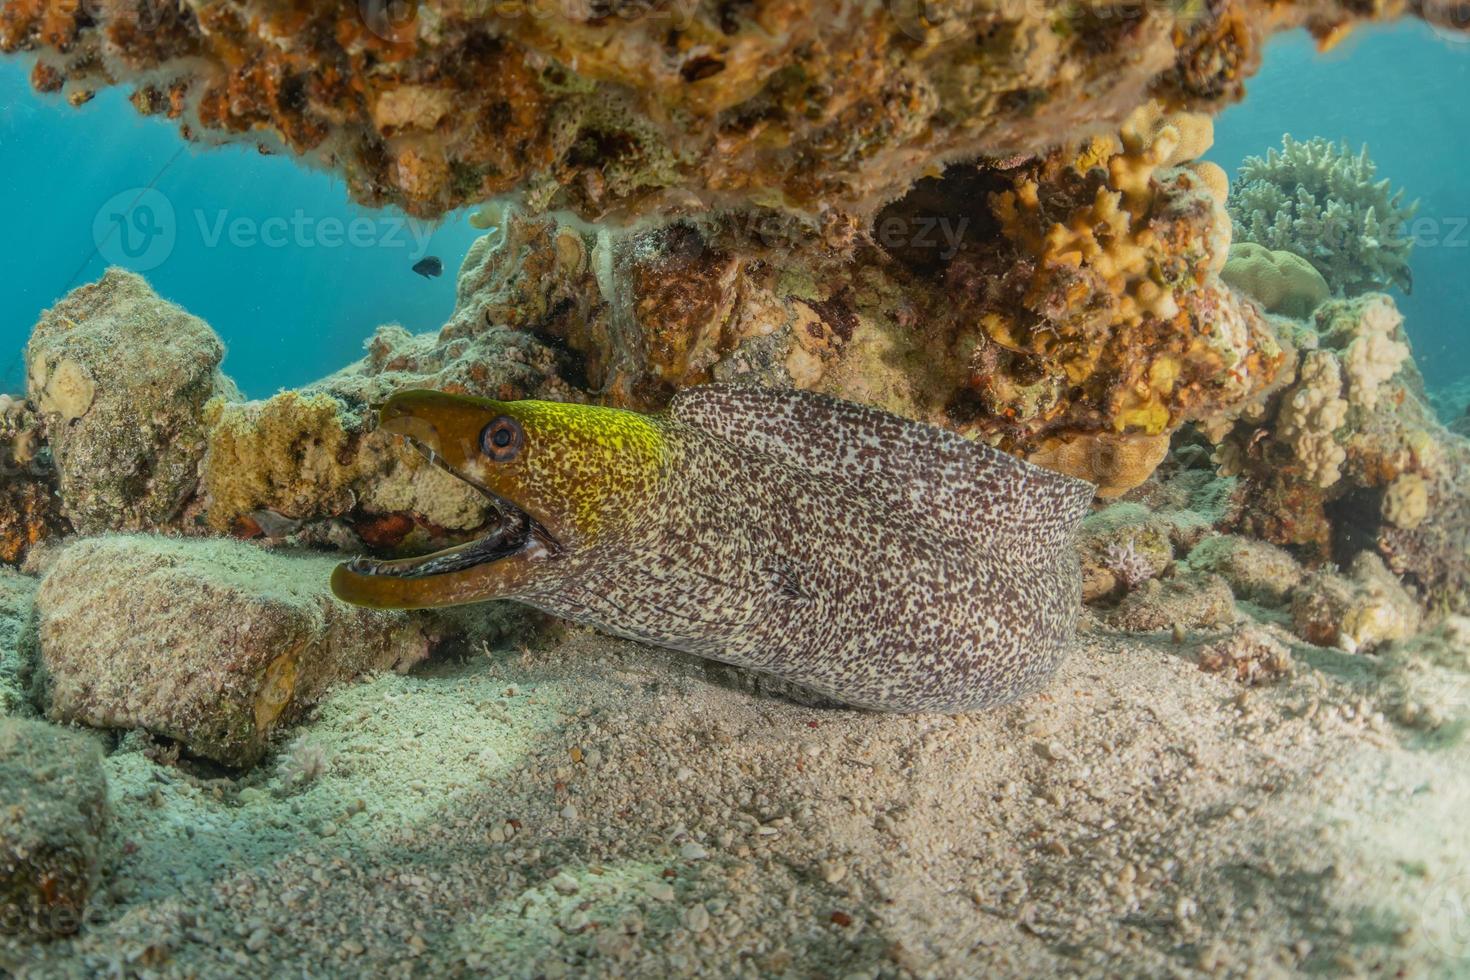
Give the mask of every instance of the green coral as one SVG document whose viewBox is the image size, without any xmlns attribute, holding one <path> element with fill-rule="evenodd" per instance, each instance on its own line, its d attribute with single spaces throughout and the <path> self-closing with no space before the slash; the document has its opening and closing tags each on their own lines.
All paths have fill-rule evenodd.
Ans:
<svg viewBox="0 0 1470 980">
<path fill-rule="evenodd" d="M 1270 149 L 1265 157 L 1247 157 L 1233 186 L 1227 206 L 1233 220 L 1236 242 L 1253 242 L 1269 249 L 1291 252 L 1306 258 L 1323 276 L 1336 295 L 1349 297 L 1397 285 L 1409 292 L 1412 283 L 1408 264 L 1414 242 L 1406 229 L 1419 204 L 1403 205 L 1404 190 L 1393 190 L 1389 179 L 1375 180 L 1377 167 L 1368 156 L 1366 145 L 1355 156 L 1344 141 L 1340 146 L 1320 137 L 1300 142 L 1286 135 L 1281 150 Z"/>
</svg>

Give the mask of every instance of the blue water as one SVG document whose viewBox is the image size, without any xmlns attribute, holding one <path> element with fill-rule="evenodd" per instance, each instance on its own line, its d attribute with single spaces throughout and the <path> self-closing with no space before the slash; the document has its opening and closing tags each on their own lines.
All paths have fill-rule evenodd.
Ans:
<svg viewBox="0 0 1470 980">
<path fill-rule="evenodd" d="M 126 89 L 106 90 L 80 109 L 30 91 L 24 64 L 4 59 L 0 64 L 0 183 L 10 214 L 0 256 L 5 282 L 0 301 L 0 391 L 23 388 L 23 367 L 16 359 L 39 314 L 74 286 L 98 278 L 110 263 L 142 271 L 158 293 L 206 320 L 229 346 L 225 369 L 252 398 L 309 382 L 350 362 L 377 325 L 395 321 L 416 332 L 439 328 L 453 308 L 455 271 L 476 232 L 461 213 L 431 225 L 407 220 L 399 213 L 365 210 L 350 203 L 342 180 L 238 145 L 209 149 L 183 144 L 173 123 L 139 117 L 126 100 Z M 426 254 L 442 257 L 445 275 L 430 281 L 410 268 Z"/>
<path fill-rule="evenodd" d="M 7 282 L 0 303 L 0 390 L 19 387 L 22 371 L 13 361 L 40 312 L 73 286 L 97 278 L 109 262 L 142 270 L 159 293 L 207 320 L 229 344 L 226 369 L 251 397 L 310 381 L 347 363 L 378 324 L 397 321 L 415 332 L 437 328 L 452 309 L 455 269 L 476 233 L 459 214 L 430 227 L 352 206 L 340 179 L 241 147 L 206 149 L 182 145 L 171 122 L 137 118 L 121 90 L 105 91 L 80 110 L 30 92 L 23 63 L 3 61 L 0 68 L 0 179 L 11 215 L 0 255 Z M 1233 173 L 1243 158 L 1279 144 L 1282 133 L 1367 142 L 1381 172 L 1423 200 L 1420 214 L 1436 220 L 1437 242 L 1421 247 L 1414 256 L 1415 292 L 1400 298 L 1420 364 L 1431 384 L 1445 384 L 1470 374 L 1465 338 L 1470 316 L 1470 98 L 1470 44 L 1446 41 L 1416 22 L 1360 32 L 1335 51 L 1321 56 L 1301 33 L 1275 39 L 1245 101 L 1217 119 L 1217 143 L 1210 157 Z M 411 272 L 413 263 L 428 253 L 443 258 L 445 275 L 431 282 Z"/>
<path fill-rule="evenodd" d="M 1216 143 L 1208 156 L 1233 175 L 1243 159 L 1280 144 L 1283 132 L 1302 140 L 1316 135 L 1368 146 L 1380 178 L 1387 177 L 1421 202 L 1418 218 L 1429 219 L 1411 262 L 1415 283 L 1411 297 L 1395 293 L 1420 367 L 1430 387 L 1444 386 L 1470 374 L 1470 171 L 1470 39 L 1445 40 L 1418 21 L 1359 31 L 1332 52 L 1320 55 L 1304 32 L 1281 36 L 1270 42 L 1261 72 L 1247 83 L 1247 100 L 1224 111 L 1216 120 Z"/>
</svg>

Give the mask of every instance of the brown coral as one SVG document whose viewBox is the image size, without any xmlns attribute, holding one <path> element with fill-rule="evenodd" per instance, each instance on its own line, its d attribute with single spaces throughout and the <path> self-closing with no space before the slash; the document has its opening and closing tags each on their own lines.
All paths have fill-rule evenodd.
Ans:
<svg viewBox="0 0 1470 980">
<path fill-rule="evenodd" d="M 571 5 L 486 5 L 459 0 L 333 4 L 252 0 L 187 0 L 178 4 L 6 0 L 0 7 L 0 51 L 38 54 L 32 82 L 42 91 L 71 90 L 79 101 L 102 85 L 134 81 L 138 110 L 177 118 L 191 138 L 243 140 L 304 155 L 342 172 L 356 198 L 430 217 L 513 189 L 544 206 L 575 208 L 586 218 L 703 205 L 760 203 L 815 214 L 833 205 L 865 215 L 902 193 L 922 166 L 969 157 L 1035 152 L 1120 121 L 1149 96 L 1208 110 L 1239 94 L 1267 32 L 1307 23 L 1323 34 L 1361 17 L 1390 17 L 1400 5 L 1281 4 L 1244 0 L 1205 5 L 1069 5 L 1056 0 L 1011 9 L 969 0 L 944 5 L 856 4 L 842 0 Z"/>
</svg>

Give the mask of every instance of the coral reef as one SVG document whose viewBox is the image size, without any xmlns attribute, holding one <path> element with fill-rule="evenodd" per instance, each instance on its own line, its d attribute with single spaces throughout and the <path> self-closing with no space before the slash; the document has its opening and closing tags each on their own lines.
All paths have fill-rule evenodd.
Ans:
<svg viewBox="0 0 1470 980">
<path fill-rule="evenodd" d="M 1340 147 L 1321 137 L 1299 142 L 1287 134 L 1280 151 L 1272 148 L 1265 157 L 1248 157 L 1243 164 L 1227 205 L 1234 221 L 1237 240 L 1291 253 L 1310 261 L 1336 295 L 1350 297 L 1396 285 L 1408 290 L 1413 287 L 1408 263 L 1414 242 L 1407 230 L 1418 204 L 1403 205 L 1404 191 L 1392 191 L 1388 179 L 1376 180 L 1376 167 L 1364 147 L 1355 156 L 1344 142 Z"/>
<path fill-rule="evenodd" d="M 1214 457 L 1223 475 L 1240 477 L 1248 507 L 1241 508 L 1226 529 L 1293 549 L 1310 564 L 1331 561 L 1348 564 L 1361 549 L 1373 549 L 1407 582 L 1427 609 L 1463 612 L 1470 601 L 1470 564 L 1463 545 L 1470 518 L 1467 484 L 1470 478 L 1470 440 L 1444 429 L 1427 402 L 1402 329 L 1402 319 L 1389 296 L 1371 293 L 1353 300 L 1330 300 L 1316 311 L 1312 325 L 1298 339 L 1304 350 L 1290 385 L 1211 434 L 1219 441 Z"/>
<path fill-rule="evenodd" d="M 157 297 L 142 276 L 112 268 L 97 282 L 78 288 L 41 316 L 27 347 L 28 399 L 43 419 L 45 439 L 54 459 L 65 514 L 80 533 L 165 527 L 177 522 L 194 495 L 205 442 L 202 408 L 211 397 L 238 397 L 233 385 L 217 370 L 225 349 L 211 329 L 202 321 Z"/>
<path fill-rule="evenodd" d="M 46 937 L 76 932 L 82 925 L 88 900 L 99 876 L 107 818 L 107 785 L 98 744 L 94 738 L 39 721 L 0 717 L 0 787 L 4 787 L 4 804 L 0 808 L 0 933 L 30 932 Z"/>
<path fill-rule="evenodd" d="M 302 156 L 339 171 L 358 200 L 373 205 L 393 203 L 426 218 L 512 191 L 543 207 L 574 209 L 586 218 L 731 204 L 768 203 L 814 215 L 833 207 L 864 214 L 899 195 L 924 167 L 964 158 L 1032 153 L 1112 125 L 1150 97 L 1202 110 L 1238 96 L 1267 33 L 1305 24 L 1325 39 L 1361 18 L 1397 16 L 1404 5 L 1270 4 L 1246 0 L 1211 5 L 1074 7 L 1055 1 L 1006 10 L 968 1 L 944 6 L 767 0 L 749 5 L 656 3 L 595 8 L 540 5 L 497 8 L 455 0 L 431 3 L 276 4 L 254 1 L 84 5 L 56 0 L 7 0 L 0 8 L 0 51 L 35 55 L 34 87 L 83 103 L 98 87 L 131 82 L 137 110 L 176 119 L 187 137 L 207 142 L 235 140 Z"/>
<path fill-rule="evenodd" d="M 426 617 L 366 610 L 339 603 L 327 590 L 331 559 L 268 553 L 252 545 L 233 541 L 120 536 L 81 540 L 68 545 L 49 565 L 36 597 L 39 655 L 37 696 L 51 719 L 111 728 L 141 728 L 179 742 L 188 752 L 234 766 L 249 766 L 261 757 L 275 731 L 293 722 L 331 686 L 366 672 L 404 668 L 426 657 L 435 641 L 432 621 Z"/>
<path fill-rule="evenodd" d="M 1364 550 L 1353 562 L 1346 575 L 1327 569 L 1314 573 L 1294 593 L 1291 604 L 1293 629 L 1301 638 L 1320 646 L 1338 647 L 1350 653 L 1369 652 L 1388 642 L 1412 637 L 1420 625 L 1421 615 L 1417 604 L 1375 553 Z"/>
<path fill-rule="evenodd" d="M 1229 285 L 1258 301 L 1267 312 L 1302 319 L 1309 318 L 1314 310 L 1329 298 L 1330 290 L 1325 279 L 1310 262 L 1293 252 L 1271 250 L 1253 242 L 1246 241 L 1232 244 L 1227 262 L 1220 277 Z"/>
<path fill-rule="evenodd" d="M 1238 682 L 1247 686 L 1255 686 L 1277 681 L 1291 674 L 1294 665 L 1289 648 L 1265 629 L 1255 625 L 1248 625 L 1225 638 L 1201 649 L 1198 656 L 1199 667 L 1203 671 L 1215 673 L 1229 673 Z"/>
</svg>

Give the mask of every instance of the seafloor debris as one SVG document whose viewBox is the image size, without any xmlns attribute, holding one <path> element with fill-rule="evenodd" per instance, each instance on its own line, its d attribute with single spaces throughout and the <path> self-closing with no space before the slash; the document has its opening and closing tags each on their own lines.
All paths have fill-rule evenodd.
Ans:
<svg viewBox="0 0 1470 980">
<path fill-rule="evenodd" d="M 100 749 L 94 737 L 39 721 L 0 717 L 0 786 L 4 787 L 3 805 L 0 809 L 0 932 L 52 936 L 73 933 L 81 927 L 89 897 L 99 875 L 107 818 L 107 787 Z"/>
<path fill-rule="evenodd" d="M 77 4 L 68 0 L 7 0 L 0 7 L 0 52 L 35 54 L 34 87 L 84 98 L 105 84 L 132 83 L 137 110 L 177 119 L 187 137 L 204 141 L 237 140 L 298 154 L 341 173 L 358 200 L 429 216 L 515 190 L 540 206 L 573 209 L 588 218 L 756 202 L 816 216 L 831 207 L 867 215 L 902 193 L 925 167 L 963 158 L 1026 155 L 1112 126 L 1151 96 L 1180 107 L 1213 109 L 1238 95 L 1268 33 L 1300 25 L 1334 39 L 1352 22 L 1413 11 L 1434 18 L 1433 4 L 1264 3 L 1071 5 L 1055 1 L 1005 7 L 968 0 L 946 5 L 761 0 L 751 4 L 487 5 L 458 1 L 328 4 L 206 0 Z"/>
<path fill-rule="evenodd" d="M 1103 616 L 1104 622 L 1113 629 L 1135 632 L 1155 631 L 1181 627 L 1188 629 L 1212 629 L 1231 625 L 1237 618 L 1235 601 L 1229 585 L 1219 575 L 1185 569 L 1165 578 L 1149 580 L 1139 588 L 1129 591 L 1118 605 Z"/>
<path fill-rule="evenodd" d="M 208 399 L 239 397 L 234 387 L 218 370 L 225 348 L 206 323 L 158 297 L 139 275 L 112 268 L 98 282 L 79 287 L 41 316 L 27 347 L 28 397 L 43 421 L 46 442 L 54 459 L 65 513 L 78 532 L 153 529 L 176 524 L 195 495 L 205 438 L 202 408 Z"/>
<path fill-rule="evenodd" d="M 1250 687 L 1272 682 L 1289 675 L 1292 670 L 1292 660 L 1289 648 L 1265 629 L 1254 625 L 1249 625 L 1200 650 L 1199 657 L 1199 669 L 1214 673 L 1230 673 L 1240 683 Z"/>
<path fill-rule="evenodd" d="M 358 609 L 336 601 L 326 589 L 333 562 L 320 557 L 277 554 L 227 539 L 200 540 L 118 535 L 74 542 L 53 559 L 37 592 L 37 699 L 51 719 L 110 728 L 139 728 L 178 741 L 188 752 L 234 766 L 251 765 L 265 752 L 273 732 L 296 719 L 332 685 L 366 672 L 407 667 L 427 656 L 435 638 L 426 617 Z"/>
<path fill-rule="evenodd" d="M 1408 228 L 1418 206 L 1403 204 L 1404 190 L 1394 191 L 1387 180 L 1379 180 L 1365 145 L 1357 155 L 1321 137 L 1299 142 L 1286 135 L 1281 151 L 1271 149 L 1265 158 L 1247 157 L 1230 195 L 1229 206 L 1239 240 L 1302 257 L 1315 267 L 1335 294 L 1349 297 L 1395 285 L 1412 288 L 1408 261 L 1414 245 Z"/>
</svg>

